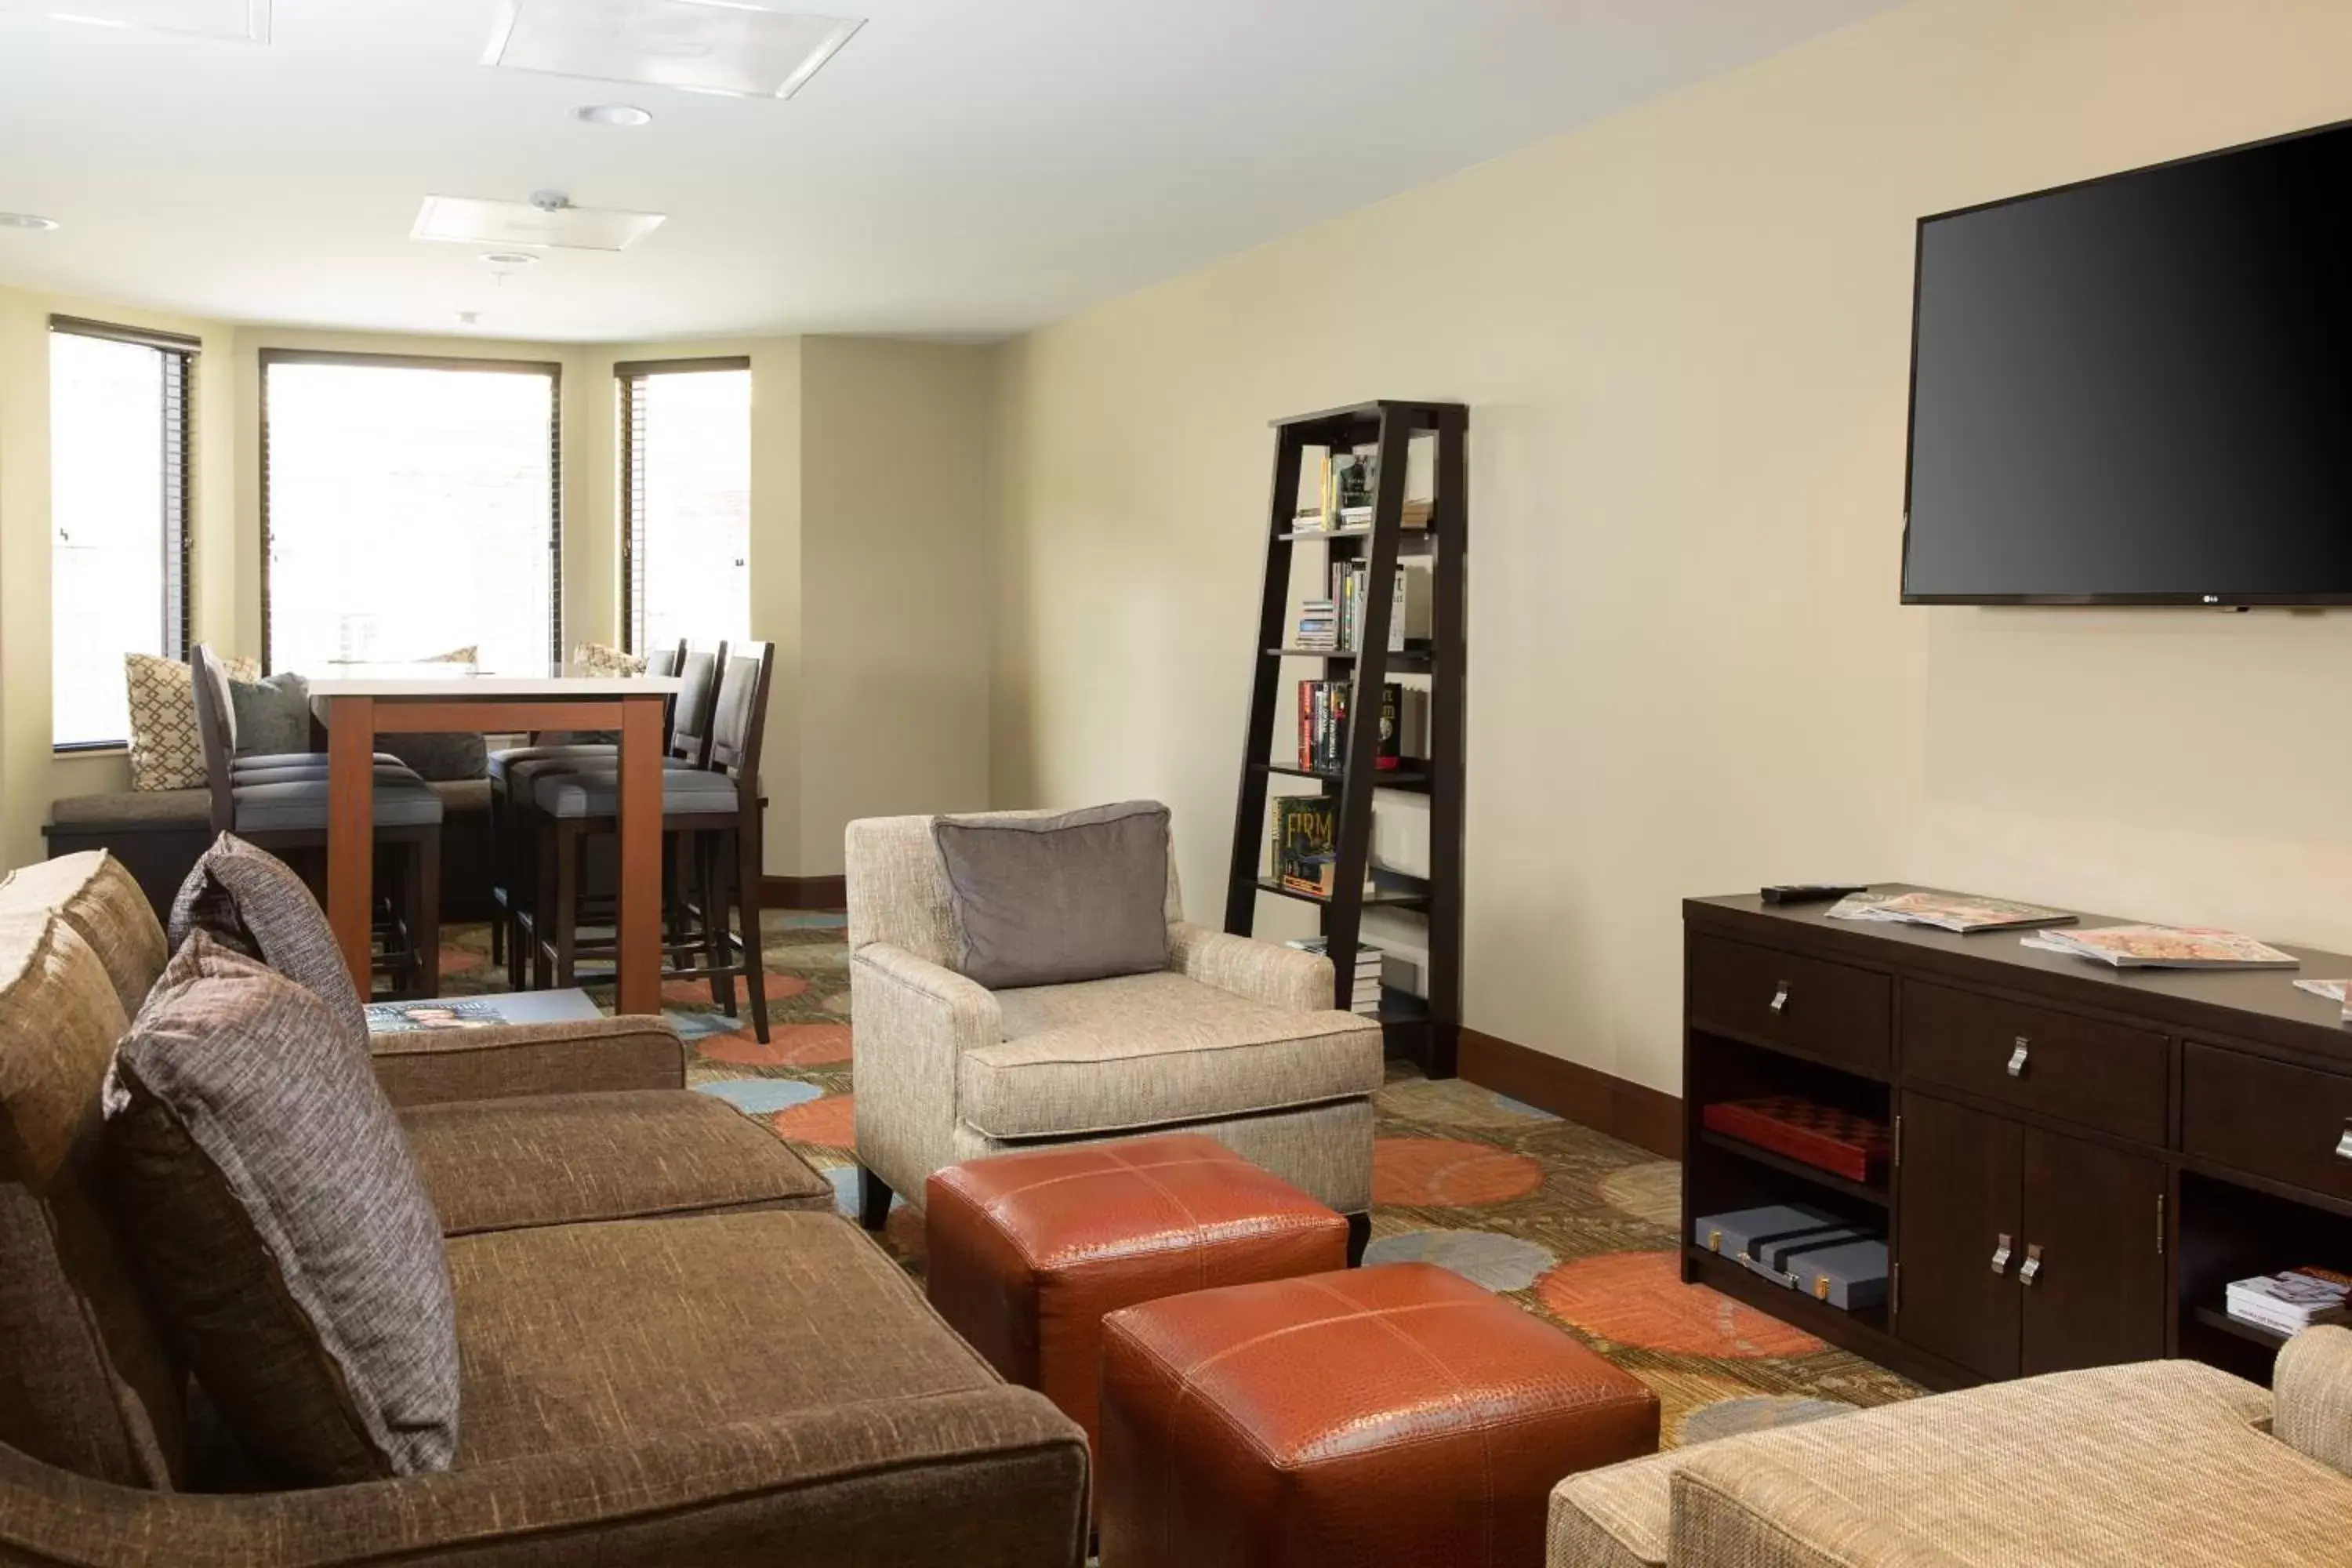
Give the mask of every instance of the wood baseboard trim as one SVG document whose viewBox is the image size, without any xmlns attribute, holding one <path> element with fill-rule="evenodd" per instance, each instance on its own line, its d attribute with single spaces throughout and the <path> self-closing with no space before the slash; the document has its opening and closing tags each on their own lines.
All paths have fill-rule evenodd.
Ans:
<svg viewBox="0 0 2352 1568">
<path fill-rule="evenodd" d="M 1677 1097 L 1465 1026 L 1460 1030 L 1458 1068 L 1462 1078 L 1669 1158 L 1680 1159 L 1683 1142 L 1683 1101 Z"/>
<path fill-rule="evenodd" d="M 785 910 L 838 910 L 846 906 L 845 876 L 840 875 L 811 877 L 764 876 L 761 880 L 761 904 L 764 909 Z"/>
</svg>

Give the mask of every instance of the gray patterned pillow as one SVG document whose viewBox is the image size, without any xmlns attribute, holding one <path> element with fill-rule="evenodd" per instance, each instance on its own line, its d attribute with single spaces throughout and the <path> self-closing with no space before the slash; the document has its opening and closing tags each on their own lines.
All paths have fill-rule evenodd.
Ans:
<svg viewBox="0 0 2352 1568">
<path fill-rule="evenodd" d="M 174 899 L 168 920 L 168 939 L 175 952 L 200 930 L 230 951 L 258 961 L 310 991 L 325 1005 L 336 1027 L 363 1058 L 368 1048 L 366 1016 L 358 993 L 322 909 L 307 886 L 282 860 L 225 831 L 192 868 Z"/>
<path fill-rule="evenodd" d="M 257 681 L 232 677 L 228 682 L 237 756 L 271 755 L 304 752 L 310 749 L 310 719 L 308 680 L 298 673 L 285 672 Z"/>
<path fill-rule="evenodd" d="M 453 1296 L 437 1219 L 397 1121 L 363 1057 L 352 1052 L 311 993 L 197 932 L 179 950 L 117 1050 L 105 1091 L 104 1164 L 120 1226 L 167 1332 L 242 1447 L 279 1487 L 328 1486 L 448 1468 L 457 1447 L 458 1363 Z"/>
<path fill-rule="evenodd" d="M 992 990 L 1072 983 L 1164 969 L 1168 959 L 1169 809 L 1159 803 L 1144 801 L 1095 807 L 1052 816 L 940 816 L 932 826 L 950 889 L 957 971 Z"/>
</svg>

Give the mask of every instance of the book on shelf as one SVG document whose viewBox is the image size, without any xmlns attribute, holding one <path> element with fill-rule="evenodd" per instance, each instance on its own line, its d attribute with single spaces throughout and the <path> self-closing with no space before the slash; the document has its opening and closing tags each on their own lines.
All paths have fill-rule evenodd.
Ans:
<svg viewBox="0 0 2352 1568">
<path fill-rule="evenodd" d="M 1387 647 L 1390 652 L 1404 652 L 1410 642 L 1429 640 L 1433 633 L 1433 578 L 1429 571 L 1400 565 L 1394 573 Z M 1365 645 L 1364 630 L 1369 595 L 1370 566 L 1367 562 L 1340 562 L 1330 564 L 1331 604 L 1337 607 L 1342 649 L 1360 652 Z"/>
<path fill-rule="evenodd" d="M 1978 931 L 2069 923 L 2077 918 L 2064 911 L 2011 900 L 1932 890 L 1916 890 L 1894 894 L 1860 893 L 1847 896 L 1827 911 L 1826 919 L 1912 924 L 1963 934 Z"/>
<path fill-rule="evenodd" d="M 2352 1277 L 2338 1271 L 2310 1265 L 2228 1283 L 2225 1293 L 2226 1313 L 2233 1319 L 2291 1336 L 2316 1324 L 2352 1322 L 2352 1310 L 2347 1310 L 2347 1295 L 2352 1295 Z"/>
<path fill-rule="evenodd" d="M 2289 969 L 2300 966 L 2295 957 L 2242 933 L 2214 928 L 2184 928 L 2136 924 L 2073 931 L 2044 931 L 2021 940 L 2028 947 L 2104 963 L 2116 968 L 2170 968 L 2208 970 Z"/>
<path fill-rule="evenodd" d="M 1301 601 L 1291 646 L 1307 649 L 1335 649 L 1341 647 L 1341 630 L 1336 601 L 1328 599 L 1308 599 Z"/>
<path fill-rule="evenodd" d="M 1301 466 L 1301 489 L 1295 503 L 1292 521 L 1294 531 L 1334 531 L 1368 529 L 1372 521 L 1379 479 L 1379 447 L 1375 443 L 1343 448 L 1308 448 Z M 1402 528 L 1425 531 L 1433 518 L 1433 503 L 1430 497 L 1408 495 L 1400 509 Z M 1408 458 L 1407 490 L 1428 484 L 1426 475 L 1415 472 L 1424 465 Z M 1420 458 L 1425 444 L 1433 450 L 1433 437 L 1417 436 L 1410 445 L 1412 458 Z"/>
<path fill-rule="evenodd" d="M 1310 773 L 1338 773 L 1345 767 L 1349 699 L 1354 683 L 1343 680 L 1299 681 L 1297 714 L 1298 728 L 1297 767 Z M 1377 772 L 1395 772 L 1402 767 L 1403 689 L 1399 682 L 1383 684 L 1374 763 Z"/>
<path fill-rule="evenodd" d="M 1318 795 L 1276 796 L 1271 802 L 1270 877 L 1285 889 L 1324 898 L 1333 897 L 1337 890 L 1336 797 Z M 1368 867 L 1363 891 L 1375 890 Z"/>
</svg>

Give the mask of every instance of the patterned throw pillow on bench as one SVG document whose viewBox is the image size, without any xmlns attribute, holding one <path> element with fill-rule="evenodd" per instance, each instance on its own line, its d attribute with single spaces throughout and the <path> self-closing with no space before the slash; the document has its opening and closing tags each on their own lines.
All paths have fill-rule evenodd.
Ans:
<svg viewBox="0 0 2352 1568">
<path fill-rule="evenodd" d="M 129 750 L 132 788 L 141 792 L 203 787 L 207 782 L 194 706 L 192 668 L 187 663 L 147 655 L 125 655 L 131 733 Z M 259 678 L 258 662 L 251 658 L 231 658 L 225 661 L 232 679 L 253 681 Z"/>
</svg>

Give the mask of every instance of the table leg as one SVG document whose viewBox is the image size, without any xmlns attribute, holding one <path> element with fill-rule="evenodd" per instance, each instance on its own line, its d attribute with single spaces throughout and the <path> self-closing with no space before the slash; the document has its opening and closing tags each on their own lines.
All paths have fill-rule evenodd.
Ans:
<svg viewBox="0 0 2352 1568">
<path fill-rule="evenodd" d="M 624 698 L 620 758 L 616 1009 L 623 1015 L 659 1013 L 660 918 L 664 884 L 661 849 L 663 808 L 662 722 L 664 698 Z"/>
<path fill-rule="evenodd" d="M 327 910 L 331 930 L 362 1002 L 372 994 L 373 784 L 374 705 L 372 698 L 331 699 L 328 704 L 329 759 L 327 847 Z"/>
</svg>

